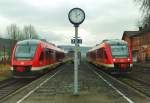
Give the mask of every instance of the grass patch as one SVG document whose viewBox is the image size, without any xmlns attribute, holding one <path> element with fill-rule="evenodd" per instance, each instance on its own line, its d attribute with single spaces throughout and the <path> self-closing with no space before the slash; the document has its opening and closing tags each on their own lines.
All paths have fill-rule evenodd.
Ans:
<svg viewBox="0 0 150 103">
<path fill-rule="evenodd" d="M 126 81 L 128 79 L 124 77 L 120 77 L 117 79 L 124 81 Z"/>
<path fill-rule="evenodd" d="M 0 65 L 0 81 L 8 78 L 12 76 L 11 75 L 10 65 L 6 64 L 7 65 L 1 64 Z"/>
</svg>

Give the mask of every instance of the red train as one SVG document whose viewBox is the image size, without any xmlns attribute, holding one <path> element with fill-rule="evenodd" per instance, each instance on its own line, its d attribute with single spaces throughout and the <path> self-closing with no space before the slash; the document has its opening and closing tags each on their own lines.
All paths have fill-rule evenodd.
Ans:
<svg viewBox="0 0 150 103">
<path fill-rule="evenodd" d="M 132 56 L 131 51 L 127 43 L 128 42 L 126 42 L 122 40 L 104 40 L 102 43 L 94 47 L 88 51 L 87 56 L 87 60 L 92 63 L 100 67 L 101 68 L 105 69 L 106 71 L 112 74 L 119 74 L 126 73 L 130 73 L 132 69 Z"/>
<path fill-rule="evenodd" d="M 15 78 L 16 77 L 18 78 L 23 77 L 28 78 L 35 77 L 42 74 L 47 72 L 48 70 L 53 68 L 60 64 L 60 63 L 64 62 L 65 55 L 64 50 L 62 50 L 54 45 L 50 43 L 39 40 L 31 39 L 27 40 L 19 41 L 16 45 L 13 52 L 11 62 L 11 70 Z"/>
</svg>

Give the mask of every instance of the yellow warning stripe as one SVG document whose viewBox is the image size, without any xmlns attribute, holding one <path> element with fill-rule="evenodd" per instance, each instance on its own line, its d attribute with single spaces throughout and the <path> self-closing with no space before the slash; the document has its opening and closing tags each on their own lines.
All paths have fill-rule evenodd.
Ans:
<svg viewBox="0 0 150 103">
<path fill-rule="evenodd" d="M 95 61 L 91 61 L 92 63 L 98 66 L 102 66 L 110 68 L 114 68 L 114 64 L 106 64 Z"/>
</svg>

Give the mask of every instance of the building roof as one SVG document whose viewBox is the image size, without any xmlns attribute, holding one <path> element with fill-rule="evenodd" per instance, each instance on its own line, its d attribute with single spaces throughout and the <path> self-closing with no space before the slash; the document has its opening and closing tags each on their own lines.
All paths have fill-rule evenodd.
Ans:
<svg viewBox="0 0 150 103">
<path fill-rule="evenodd" d="M 122 38 L 123 40 L 125 36 L 125 35 L 129 37 L 134 37 L 139 35 L 143 32 L 139 31 L 124 31 Z"/>
</svg>

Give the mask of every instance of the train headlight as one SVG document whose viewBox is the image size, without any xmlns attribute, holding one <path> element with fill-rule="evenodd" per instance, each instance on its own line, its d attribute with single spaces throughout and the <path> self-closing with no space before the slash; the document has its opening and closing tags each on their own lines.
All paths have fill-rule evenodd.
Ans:
<svg viewBox="0 0 150 103">
<path fill-rule="evenodd" d="M 113 59 L 114 63 L 116 60 L 117 59 Z"/>
<path fill-rule="evenodd" d="M 128 58 L 128 61 L 130 61 L 130 58 Z"/>
</svg>

